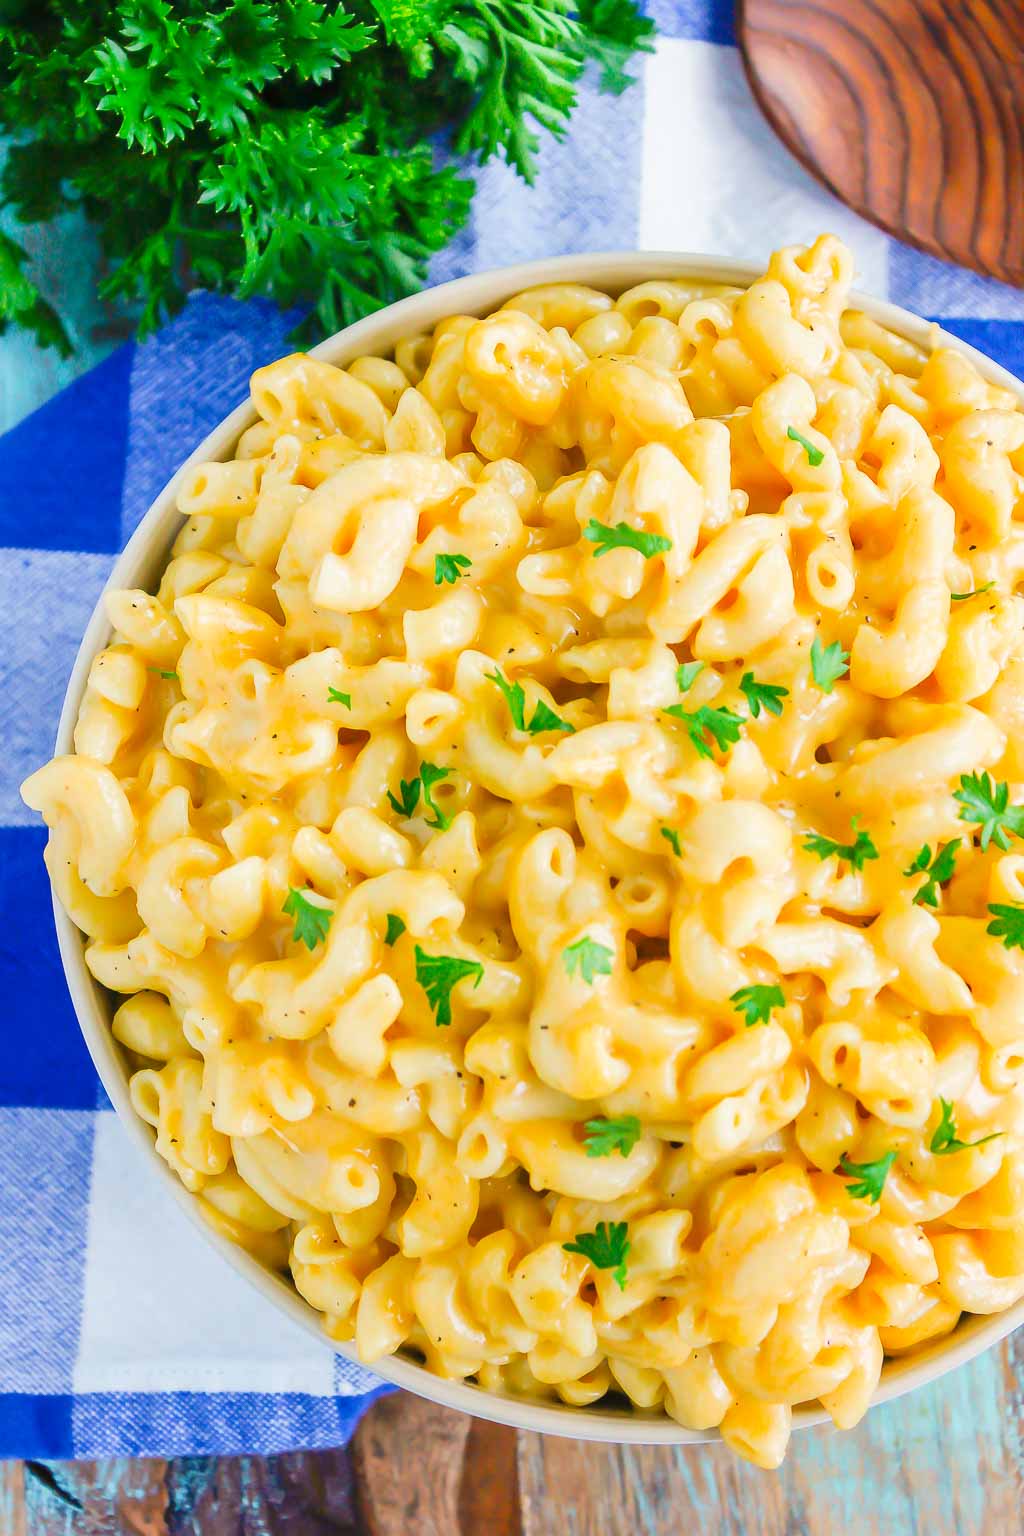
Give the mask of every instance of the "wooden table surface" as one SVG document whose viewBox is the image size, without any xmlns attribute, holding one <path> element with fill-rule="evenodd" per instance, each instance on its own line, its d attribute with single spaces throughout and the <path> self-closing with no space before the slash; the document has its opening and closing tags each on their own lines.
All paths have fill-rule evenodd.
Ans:
<svg viewBox="0 0 1024 1536">
<path fill-rule="evenodd" d="M 4 1536 L 479 1536 L 834 1536 L 1016 1536 L 1024 1530 L 1024 1334 L 935 1385 L 874 1411 L 852 1434 L 813 1429 L 796 1436 L 782 1471 L 769 1474 L 737 1461 L 723 1446 L 625 1449 L 526 1434 L 474 1420 L 401 1393 L 374 1402 L 347 1449 L 269 1457 L 0 1464 L 0 1533 Z"/>
</svg>

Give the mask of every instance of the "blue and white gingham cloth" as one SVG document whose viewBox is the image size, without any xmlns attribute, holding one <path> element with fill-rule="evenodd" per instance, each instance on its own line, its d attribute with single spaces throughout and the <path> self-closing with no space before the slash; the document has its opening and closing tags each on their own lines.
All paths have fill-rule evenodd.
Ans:
<svg viewBox="0 0 1024 1536">
<path fill-rule="evenodd" d="M 246 392 L 250 371 L 285 351 L 290 321 L 272 307 L 198 294 L 172 324 L 142 345 L 125 347 L 0 439 L 0 990 L 5 1018 L 0 1087 L 0 1458 L 252 1452 L 333 1445 L 345 1440 L 376 1381 L 319 1346 L 224 1266 L 140 1163 L 102 1094 L 79 1033 L 58 960 L 42 853 L 46 833 L 18 799 L 18 783 L 50 755 L 63 691 L 81 634 L 116 553 L 175 467 Z M 1024 372 L 1024 294 L 914 253 L 863 222 L 818 187 L 776 141 L 751 99 L 732 40 L 732 0 L 650 0 L 661 34 L 656 53 L 639 64 L 640 83 L 619 99 L 585 86 L 568 138 L 544 143 L 537 186 L 528 190 L 501 164 L 482 171 L 470 229 L 436 263 L 435 279 L 553 253 L 618 248 L 680 248 L 761 260 L 779 243 L 804 241 L 825 228 L 843 235 L 856 253 L 859 286 L 939 321 L 1019 374 Z"/>
</svg>

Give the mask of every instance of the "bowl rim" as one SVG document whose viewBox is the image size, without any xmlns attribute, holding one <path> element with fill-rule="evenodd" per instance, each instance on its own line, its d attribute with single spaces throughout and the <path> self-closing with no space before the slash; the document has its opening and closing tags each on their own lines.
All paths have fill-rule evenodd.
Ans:
<svg viewBox="0 0 1024 1536">
<path fill-rule="evenodd" d="M 415 1361 L 395 1355 L 363 1367 L 353 1348 L 327 1336 L 319 1314 L 288 1284 L 211 1226 L 202 1216 L 197 1198 L 187 1191 L 156 1151 L 153 1135 L 130 1104 L 127 1072 L 110 1029 L 110 1009 L 84 962 L 84 937 L 58 903 L 50 883 L 59 949 L 76 1017 L 103 1087 L 141 1158 L 208 1243 L 276 1309 L 328 1349 L 395 1386 L 409 1390 L 440 1405 L 512 1427 L 581 1440 L 626 1444 L 701 1444 L 721 1439 L 719 1432 L 686 1429 L 659 1410 L 582 1407 L 496 1393 L 474 1385 L 437 1376 Z M 701 253 L 643 250 L 572 254 L 495 268 L 424 289 L 341 330 L 309 350 L 312 357 L 344 365 L 363 354 L 379 355 L 455 313 L 484 314 L 523 289 L 554 282 L 578 282 L 618 294 L 637 284 L 673 278 L 745 286 L 763 274 L 764 265 Z M 73 733 L 91 663 L 112 632 L 103 607 L 106 593 L 118 587 L 150 585 L 162 569 L 174 534 L 185 519 L 175 506 L 177 489 L 187 472 L 201 462 L 228 457 L 242 431 L 256 418 L 246 399 L 203 439 L 155 498 L 112 567 L 86 629 L 69 678 L 56 735 L 55 754 L 74 752 Z M 955 1330 L 914 1355 L 887 1359 L 871 1408 L 931 1382 L 980 1355 L 1024 1322 L 1024 1297 L 1002 1314 L 967 1317 Z M 849 304 L 907 339 L 925 346 L 939 341 L 971 360 L 988 380 L 1012 391 L 1024 406 L 1024 382 L 951 333 L 901 308 L 853 289 Z M 794 1429 L 832 1422 L 823 1409 L 799 1405 L 793 1412 Z"/>
</svg>

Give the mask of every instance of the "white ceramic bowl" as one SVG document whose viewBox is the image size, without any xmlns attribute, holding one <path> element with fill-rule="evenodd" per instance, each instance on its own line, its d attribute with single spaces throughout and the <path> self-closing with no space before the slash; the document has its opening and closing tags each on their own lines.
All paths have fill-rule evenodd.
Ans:
<svg viewBox="0 0 1024 1536">
<path fill-rule="evenodd" d="M 429 330 L 440 320 L 455 313 L 485 314 L 525 287 L 556 281 L 579 281 L 616 294 L 644 280 L 679 277 L 748 285 L 763 269 L 745 263 L 689 253 L 635 252 L 562 256 L 463 278 L 412 296 L 353 325 L 320 344 L 312 355 L 341 366 L 363 354 L 387 354 L 400 339 Z M 317 1313 L 289 1285 L 207 1225 L 190 1195 L 156 1152 L 150 1128 L 137 1117 L 130 1103 L 124 1059 L 110 1031 L 111 1001 L 84 964 L 82 935 L 55 901 L 55 915 L 60 951 L 78 1020 L 100 1078 L 140 1154 L 223 1259 L 325 1347 L 354 1359 L 354 1352 L 327 1339 Z M 491 1393 L 472 1385 L 442 1380 L 414 1361 L 397 1356 L 375 1363 L 372 1369 L 384 1379 L 448 1407 L 513 1426 L 585 1440 L 640 1444 L 691 1444 L 716 1439 L 718 1434 L 688 1431 L 664 1415 L 619 1407 L 576 1407 Z M 182 519 L 175 506 L 177 486 L 184 472 L 199 462 L 229 458 L 241 432 L 256 419 L 249 403 L 240 406 L 206 438 L 154 502 L 113 567 L 107 588 L 154 588 Z M 874 1403 L 881 1403 L 932 1381 L 981 1353 L 1024 1322 L 1024 1299 L 999 1316 L 967 1318 L 952 1334 L 909 1358 L 886 1362 Z M 71 674 L 58 729 L 56 753 L 73 752 L 73 732 L 93 657 L 107 644 L 111 630 L 100 601 L 92 616 Z M 855 293 L 853 302 L 880 323 L 918 343 L 928 343 L 935 330 L 927 322 L 897 307 Z M 943 342 L 969 357 L 988 379 L 1013 391 L 1024 402 L 1024 384 L 955 337 L 941 333 Z M 795 1427 L 828 1422 L 823 1410 L 807 1407 L 794 1411 Z"/>
</svg>

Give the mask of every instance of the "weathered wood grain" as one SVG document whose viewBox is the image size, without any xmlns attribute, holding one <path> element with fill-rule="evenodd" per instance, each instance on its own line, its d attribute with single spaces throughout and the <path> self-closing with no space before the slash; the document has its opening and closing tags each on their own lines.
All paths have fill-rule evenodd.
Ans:
<svg viewBox="0 0 1024 1536">
<path fill-rule="evenodd" d="M 466 1416 L 436 1406 L 409 1394 L 397 1394 L 377 1400 L 362 1420 L 351 1445 L 360 1512 L 370 1536 L 405 1536 L 406 1531 L 421 1536 L 451 1536 L 458 1531 L 458 1513 L 464 1453 L 472 1421 Z"/>
<path fill-rule="evenodd" d="M 344 1450 L 261 1458 L 106 1461 L 98 1463 L 12 1463 L 0 1468 L 0 1536 L 671 1536 L 698 1530 L 721 1536 L 1016 1536 L 1024 1534 L 1024 1336 L 1020 1336 L 922 1391 L 876 1410 L 851 1434 L 818 1429 L 796 1435 L 781 1472 L 767 1474 L 738 1461 L 723 1446 L 627 1449 L 521 1434 L 450 1412 L 405 1394 L 381 1399 L 371 1407 L 352 1442 L 352 1460 Z"/>
<path fill-rule="evenodd" d="M 1024 7 L 1019 0 L 737 0 L 737 35 L 752 90 L 773 127 L 806 168 L 850 206 L 898 238 L 931 253 L 1018 285 L 1024 284 Z"/>
<path fill-rule="evenodd" d="M 678 1536 L 682 1532 L 706 1530 L 717 1536 L 945 1536 L 1019 1536 L 1024 1530 L 1024 1419 L 1024 1335 L 926 1389 L 875 1410 L 852 1433 L 820 1428 L 795 1435 L 782 1470 L 769 1474 L 737 1460 L 722 1445 L 682 1448 L 597 1446 L 525 1434 L 519 1437 L 519 1470 L 524 1536 L 546 1536 L 564 1529 L 568 1536 Z"/>
</svg>

